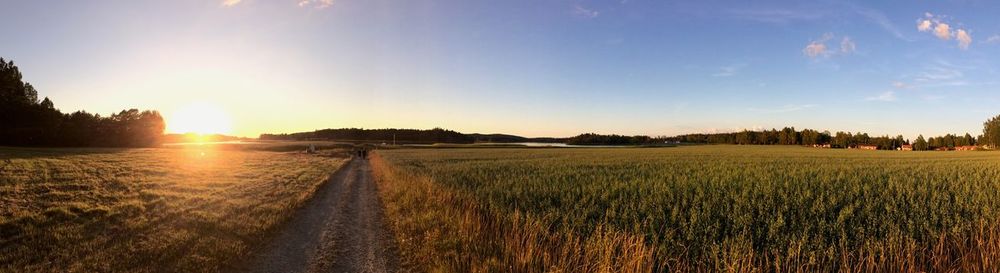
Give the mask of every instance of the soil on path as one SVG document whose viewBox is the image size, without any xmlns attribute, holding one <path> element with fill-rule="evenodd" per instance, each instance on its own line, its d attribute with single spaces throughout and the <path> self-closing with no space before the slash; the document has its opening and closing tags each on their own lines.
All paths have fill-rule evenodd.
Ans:
<svg viewBox="0 0 1000 273">
<path fill-rule="evenodd" d="M 235 270 L 239 272 L 289 272 L 397 272 L 399 268 L 399 260 L 394 240 L 383 220 L 383 214 L 367 160 L 357 158 L 352 160 L 335 173 L 317 191 L 311 200 L 306 203 L 287 224 L 282 227 L 266 246 L 248 260 L 247 267 Z"/>
</svg>

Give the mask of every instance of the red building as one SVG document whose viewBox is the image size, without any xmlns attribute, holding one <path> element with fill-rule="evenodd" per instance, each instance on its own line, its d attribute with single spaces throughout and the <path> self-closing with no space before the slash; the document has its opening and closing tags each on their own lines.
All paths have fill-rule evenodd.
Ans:
<svg viewBox="0 0 1000 273">
<path fill-rule="evenodd" d="M 867 150 L 878 150 L 878 146 L 876 145 L 862 144 L 857 146 L 858 149 Z"/>
<path fill-rule="evenodd" d="M 913 146 L 909 144 L 905 144 L 901 146 L 899 150 L 904 151 L 913 151 Z"/>
<path fill-rule="evenodd" d="M 956 146 L 955 149 L 957 151 L 973 151 L 977 149 L 977 146 Z"/>
</svg>

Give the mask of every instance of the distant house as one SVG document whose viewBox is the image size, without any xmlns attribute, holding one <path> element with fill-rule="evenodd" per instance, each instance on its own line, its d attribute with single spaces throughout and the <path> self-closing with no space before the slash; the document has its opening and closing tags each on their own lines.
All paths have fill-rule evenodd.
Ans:
<svg viewBox="0 0 1000 273">
<path fill-rule="evenodd" d="M 858 149 L 867 150 L 878 150 L 878 146 L 876 145 L 865 144 L 861 144 L 857 146 Z"/>
<path fill-rule="evenodd" d="M 977 146 L 956 146 L 955 149 L 957 151 L 975 151 L 977 148 Z"/>
<path fill-rule="evenodd" d="M 904 144 L 898 149 L 901 151 L 912 151 L 914 150 L 912 145 L 908 144 Z"/>
<path fill-rule="evenodd" d="M 938 147 L 933 150 L 937 151 L 949 151 L 950 149 L 951 148 L 944 146 L 946 147 Z"/>
<path fill-rule="evenodd" d="M 831 144 L 813 144 L 812 147 L 819 148 L 830 148 L 832 147 Z"/>
</svg>

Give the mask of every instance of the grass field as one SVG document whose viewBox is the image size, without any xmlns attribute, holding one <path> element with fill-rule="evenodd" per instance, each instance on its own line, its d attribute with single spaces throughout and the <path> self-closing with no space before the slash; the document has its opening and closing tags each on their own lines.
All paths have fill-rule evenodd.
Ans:
<svg viewBox="0 0 1000 273">
<path fill-rule="evenodd" d="M 0 272 L 214 272 L 223 271 L 250 251 L 272 228 L 286 220 L 292 210 L 309 197 L 317 186 L 344 162 L 345 158 L 258 150 L 301 150 L 287 145 L 254 146 L 246 149 L 236 146 L 224 148 L 208 145 L 200 146 L 149 149 L 42 149 L 0 148 Z"/>
<path fill-rule="evenodd" d="M 693 147 L 646 149 L 434 149 L 379 151 L 373 163 L 386 211 L 398 237 L 407 268 L 419 271 L 574 271 L 637 272 L 660 271 L 689 272 L 791 272 L 816 271 L 867 272 L 995 272 L 1000 270 L 1000 152 L 915 152 L 836 150 L 793 147 L 737 146 L 697 146 Z"/>
</svg>

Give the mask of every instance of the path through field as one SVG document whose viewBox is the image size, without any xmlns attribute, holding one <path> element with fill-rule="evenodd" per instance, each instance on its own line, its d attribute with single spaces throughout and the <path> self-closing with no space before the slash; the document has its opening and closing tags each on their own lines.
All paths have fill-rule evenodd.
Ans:
<svg viewBox="0 0 1000 273">
<path fill-rule="evenodd" d="M 282 228 L 267 246 L 249 260 L 248 267 L 236 271 L 246 272 L 398 272 L 399 260 L 393 237 L 383 222 L 383 216 L 367 159 L 354 159 L 336 172 L 296 214 L 290 222 Z"/>
</svg>

